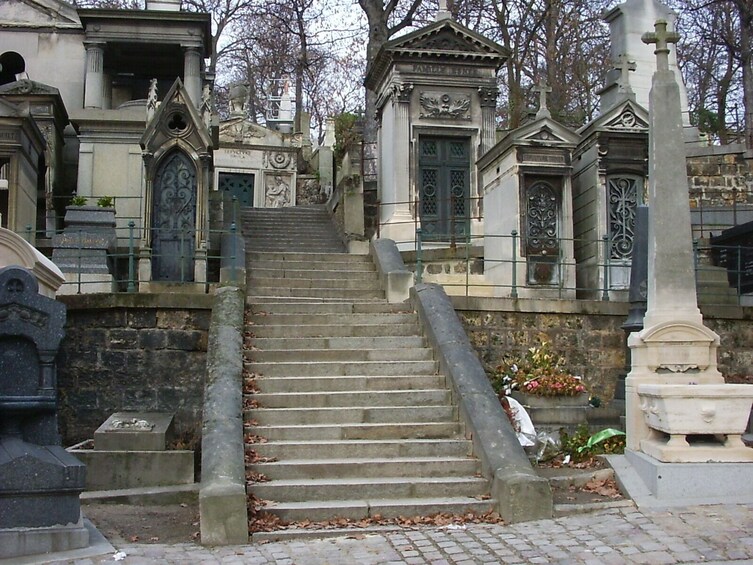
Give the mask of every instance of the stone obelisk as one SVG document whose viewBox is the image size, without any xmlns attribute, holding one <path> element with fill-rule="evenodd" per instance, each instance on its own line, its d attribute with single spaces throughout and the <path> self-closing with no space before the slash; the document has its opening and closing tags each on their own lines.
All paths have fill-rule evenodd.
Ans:
<svg viewBox="0 0 753 565">
<path fill-rule="evenodd" d="M 643 34 L 643 42 L 656 44 L 657 69 L 653 76 L 649 102 L 649 197 L 648 284 L 647 307 L 643 331 L 631 334 L 628 344 L 631 349 L 632 368 L 626 380 L 626 420 L 628 449 L 639 450 L 641 439 L 648 437 L 649 429 L 645 423 L 637 395 L 637 385 L 645 383 L 673 384 L 708 383 L 724 382 L 717 368 L 716 352 L 720 337 L 703 325 L 702 315 L 697 305 L 694 256 L 692 241 L 680 92 L 674 73 L 669 68 L 669 44 L 678 42 L 679 34 L 667 31 L 667 21 L 657 20 L 654 32 Z"/>
</svg>

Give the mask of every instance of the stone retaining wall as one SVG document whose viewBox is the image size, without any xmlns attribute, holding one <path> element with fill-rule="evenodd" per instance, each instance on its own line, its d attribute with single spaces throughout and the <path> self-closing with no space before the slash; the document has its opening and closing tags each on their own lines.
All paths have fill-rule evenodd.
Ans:
<svg viewBox="0 0 753 565">
<path fill-rule="evenodd" d="M 127 295 L 106 294 L 59 297 L 68 307 L 66 328 L 58 359 L 58 377 L 60 408 L 60 427 L 65 446 L 93 437 L 96 428 L 115 411 L 141 410 L 174 412 L 176 429 L 179 436 L 193 448 L 201 429 L 202 403 L 206 369 L 207 335 L 211 311 L 211 296 L 195 294 Z"/>
<path fill-rule="evenodd" d="M 542 338 L 551 342 L 553 350 L 562 355 L 574 373 L 583 375 L 591 393 L 606 401 L 613 399 L 615 385 L 620 374 L 624 372 L 625 358 L 625 334 L 620 327 L 625 322 L 628 304 L 583 301 L 524 300 L 453 297 L 453 304 L 487 373 L 499 364 L 504 354 L 523 355 L 528 348 L 539 344 Z M 723 317 L 711 307 L 703 309 L 705 324 L 719 334 L 721 341 L 718 358 L 720 371 L 726 376 L 737 375 L 748 375 L 753 368 L 753 308 L 741 308 L 739 318 Z"/>
</svg>

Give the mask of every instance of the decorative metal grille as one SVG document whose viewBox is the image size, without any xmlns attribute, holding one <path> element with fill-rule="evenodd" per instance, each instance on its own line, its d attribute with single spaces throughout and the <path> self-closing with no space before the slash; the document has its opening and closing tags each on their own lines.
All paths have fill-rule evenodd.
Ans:
<svg viewBox="0 0 753 565">
<path fill-rule="evenodd" d="M 182 152 L 175 151 L 161 164 L 155 177 L 154 189 L 152 237 L 153 257 L 153 279 L 158 280 L 193 280 L 193 260 L 195 236 L 196 194 L 196 170 L 190 158 Z"/>
<path fill-rule="evenodd" d="M 537 255 L 554 253 L 558 251 L 558 205 L 556 193 L 551 186 L 543 182 L 537 182 L 529 188 L 527 198 L 528 202 L 526 215 L 527 239 L 527 253 Z"/>
<path fill-rule="evenodd" d="M 422 172 L 422 214 L 433 216 L 438 213 L 437 183 L 437 170 L 433 169 L 424 169 Z"/>
<path fill-rule="evenodd" d="M 632 256 L 634 241 L 635 218 L 638 201 L 637 187 L 638 183 L 636 177 L 610 177 L 607 181 L 609 200 L 609 215 L 610 255 L 611 259 L 629 260 Z"/>
<path fill-rule="evenodd" d="M 422 156 L 433 157 L 437 156 L 437 145 L 436 141 L 432 140 L 422 140 L 421 145 L 421 150 Z"/>
<path fill-rule="evenodd" d="M 453 157 L 460 158 L 465 157 L 466 145 L 464 142 L 453 142 L 455 141 L 449 143 L 450 152 L 450 156 Z"/>
<path fill-rule="evenodd" d="M 451 180 L 451 188 L 452 212 L 457 219 L 464 219 L 466 212 L 466 191 L 465 182 L 466 178 L 465 171 L 457 171 L 453 170 L 450 174 Z"/>
</svg>

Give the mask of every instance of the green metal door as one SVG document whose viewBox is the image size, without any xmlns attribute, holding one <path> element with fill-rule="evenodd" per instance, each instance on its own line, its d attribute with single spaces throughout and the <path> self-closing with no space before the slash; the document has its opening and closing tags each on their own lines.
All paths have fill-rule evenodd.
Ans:
<svg viewBox="0 0 753 565">
<path fill-rule="evenodd" d="M 459 237 L 464 237 L 469 234 L 470 194 L 470 142 L 468 138 L 448 138 L 428 136 L 420 136 L 419 141 L 419 170 L 418 174 L 419 212 L 423 237 L 428 240 L 454 240 Z"/>
<path fill-rule="evenodd" d="M 224 192 L 231 198 L 235 196 L 240 206 L 253 206 L 254 194 L 254 174 L 236 173 L 219 173 L 219 190 Z"/>
</svg>

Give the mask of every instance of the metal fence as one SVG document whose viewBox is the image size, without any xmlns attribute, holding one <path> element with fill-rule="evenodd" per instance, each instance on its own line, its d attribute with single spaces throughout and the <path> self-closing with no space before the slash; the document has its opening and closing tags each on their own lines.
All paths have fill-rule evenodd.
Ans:
<svg viewBox="0 0 753 565">
<path fill-rule="evenodd" d="M 174 241 L 173 252 L 158 253 L 151 247 L 146 254 L 141 245 L 144 233 L 140 217 L 115 217 L 120 225 L 124 219 L 128 224 L 111 227 L 73 227 L 35 230 L 29 225 L 19 234 L 49 257 L 54 258 L 56 236 L 63 234 L 69 236 L 61 254 L 63 268 L 66 278 L 62 292 L 69 294 L 92 292 L 94 287 L 100 288 L 111 280 L 111 292 L 137 293 L 140 284 L 147 282 L 164 282 L 174 284 L 198 284 L 194 279 L 194 263 L 196 259 L 196 240 L 197 230 L 178 227 L 168 228 L 150 228 L 149 240 L 168 237 Z M 206 251 L 206 280 L 200 282 L 208 284 L 219 282 L 221 270 L 227 280 L 239 282 L 245 270 L 245 248 L 240 227 L 240 208 L 237 198 L 224 198 L 222 229 L 214 229 L 204 232 L 211 244 Z M 175 276 L 168 279 L 143 279 L 139 277 L 139 260 L 142 256 L 150 257 L 152 264 L 168 261 L 175 265 Z M 100 244 L 94 247 L 86 243 L 93 238 L 114 238 L 115 246 Z M 63 226 L 63 218 L 57 218 L 56 226 Z M 107 264 L 108 273 L 103 272 L 102 267 Z M 98 268 L 90 269 L 94 263 Z M 200 259 L 205 260 L 202 252 Z"/>
</svg>

